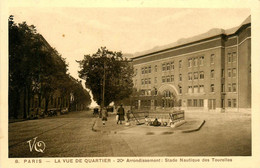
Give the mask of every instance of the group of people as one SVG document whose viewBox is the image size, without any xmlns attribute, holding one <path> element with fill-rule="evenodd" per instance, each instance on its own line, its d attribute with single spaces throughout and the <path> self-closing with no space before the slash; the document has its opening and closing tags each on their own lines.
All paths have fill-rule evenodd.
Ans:
<svg viewBox="0 0 260 168">
<path fill-rule="evenodd" d="M 124 109 L 122 104 L 121 104 L 117 111 L 116 120 L 117 124 L 120 124 L 118 123 L 122 124 L 122 121 L 126 120 L 125 119 L 125 109 Z M 105 125 L 106 120 L 107 122 L 108 113 L 106 109 L 104 108 L 102 108 L 100 113 L 101 115 L 103 125 Z M 130 118 L 129 114 L 128 112 L 126 116 L 127 120 L 127 122 Z"/>
</svg>

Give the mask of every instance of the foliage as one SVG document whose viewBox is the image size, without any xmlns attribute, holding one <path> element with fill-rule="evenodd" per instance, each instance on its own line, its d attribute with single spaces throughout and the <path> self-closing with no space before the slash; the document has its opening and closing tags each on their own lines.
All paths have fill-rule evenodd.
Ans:
<svg viewBox="0 0 260 168">
<path fill-rule="evenodd" d="M 29 113 L 30 101 L 35 95 L 38 95 L 38 104 L 41 108 L 41 102 L 43 98 L 48 101 L 56 91 L 60 92 L 62 97 L 69 97 L 71 93 L 83 92 L 83 96 L 79 93 L 80 97 L 76 99 L 87 101 L 88 105 L 91 100 L 87 92 L 82 87 L 78 87 L 78 83 L 73 80 L 69 74 L 67 74 L 67 64 L 64 58 L 59 54 L 57 50 L 51 47 L 42 36 L 37 32 L 36 27 L 32 25 L 30 26 L 25 22 L 17 24 L 13 21 L 13 17 L 12 14 L 9 18 L 9 101 L 10 117 L 13 116 L 17 118 L 19 113 L 23 112 L 25 119 Z M 21 108 L 21 98 L 23 101 L 23 111 Z M 75 90 L 75 85 L 79 88 L 76 92 Z M 48 108 L 48 103 L 46 109 Z"/>
<path fill-rule="evenodd" d="M 95 54 L 89 55 L 85 55 L 83 60 L 77 61 L 79 64 L 81 69 L 79 72 L 79 77 L 85 80 L 85 86 L 92 91 L 94 100 L 100 105 L 102 105 L 103 84 L 105 84 L 105 90 L 104 92 L 105 96 L 104 105 L 106 106 L 110 104 L 111 102 L 116 101 L 129 97 L 130 94 L 131 96 L 133 85 L 132 79 L 133 75 L 133 69 L 128 60 L 123 58 L 121 52 L 116 52 L 106 49 L 106 47 L 101 47 Z"/>
</svg>

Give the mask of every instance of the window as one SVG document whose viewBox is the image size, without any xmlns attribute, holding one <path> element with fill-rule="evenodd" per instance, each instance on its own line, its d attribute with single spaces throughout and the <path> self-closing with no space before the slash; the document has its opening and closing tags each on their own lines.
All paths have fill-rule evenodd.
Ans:
<svg viewBox="0 0 260 168">
<path fill-rule="evenodd" d="M 192 80 L 192 73 L 190 71 L 188 74 L 188 80 Z"/>
<path fill-rule="evenodd" d="M 188 67 L 191 67 L 192 65 L 192 59 L 190 59 L 192 58 L 188 59 Z"/>
<path fill-rule="evenodd" d="M 188 107 L 192 107 L 192 100 L 190 99 L 188 99 Z"/>
<path fill-rule="evenodd" d="M 196 84 L 194 87 L 194 93 L 198 93 L 198 86 Z"/>
<path fill-rule="evenodd" d="M 204 65 L 204 56 L 201 56 L 199 59 L 199 65 L 202 66 Z"/>
<path fill-rule="evenodd" d="M 194 79 L 198 79 L 198 72 L 194 72 Z"/>
<path fill-rule="evenodd" d="M 204 72 L 202 71 L 200 71 L 200 79 L 204 79 Z"/>
<path fill-rule="evenodd" d="M 231 77 L 231 69 L 228 69 L 228 77 Z"/>
<path fill-rule="evenodd" d="M 175 81 L 174 80 L 174 75 L 171 75 L 171 82 Z"/>
<path fill-rule="evenodd" d="M 148 67 L 148 72 L 151 73 L 151 66 Z"/>
<path fill-rule="evenodd" d="M 170 70 L 170 63 L 167 63 L 167 70 Z"/>
<path fill-rule="evenodd" d="M 228 53 L 227 59 L 229 64 L 230 63 L 232 62 L 232 57 L 231 53 Z"/>
<path fill-rule="evenodd" d="M 236 68 L 233 68 L 232 71 L 232 77 L 236 77 Z"/>
<path fill-rule="evenodd" d="M 231 99 L 228 99 L 228 107 L 231 107 Z"/>
<path fill-rule="evenodd" d="M 200 85 L 199 93 L 200 91 L 200 93 L 204 93 L 204 85 Z"/>
<path fill-rule="evenodd" d="M 213 64 L 214 64 L 215 60 L 215 55 L 213 54 L 211 54 L 210 59 L 210 63 Z"/>
<path fill-rule="evenodd" d="M 162 76 L 162 83 L 166 82 L 165 81 L 165 76 Z"/>
<path fill-rule="evenodd" d="M 236 99 L 231 100 L 233 101 L 233 106 L 234 108 L 237 107 Z"/>
<path fill-rule="evenodd" d="M 148 83 L 151 84 L 151 78 L 148 78 Z"/>
<path fill-rule="evenodd" d="M 145 84 L 148 84 L 148 80 L 146 78 L 145 80 Z"/>
<path fill-rule="evenodd" d="M 142 79 L 141 82 L 142 85 L 144 85 L 144 79 Z"/>
<path fill-rule="evenodd" d="M 179 93 L 182 94 L 182 88 L 183 87 L 179 86 Z"/>
<path fill-rule="evenodd" d="M 204 107 L 204 100 L 203 99 L 199 99 L 199 107 Z"/>
<path fill-rule="evenodd" d="M 236 62 L 237 58 L 237 56 L 236 52 L 233 52 L 232 55 L 232 61 L 235 62 Z"/>
<path fill-rule="evenodd" d="M 144 74 L 144 68 L 142 68 L 142 74 Z"/>
<path fill-rule="evenodd" d="M 211 78 L 214 78 L 214 70 L 211 70 L 211 76 L 210 74 Z"/>
<path fill-rule="evenodd" d="M 214 92 L 214 84 L 211 84 L 210 91 L 213 92 Z"/>
<path fill-rule="evenodd" d="M 167 76 L 167 82 L 170 82 L 170 76 Z"/>
<path fill-rule="evenodd" d="M 232 86 L 232 91 L 235 92 L 236 92 L 236 83 L 233 83 Z"/>
<path fill-rule="evenodd" d="M 231 84 L 228 84 L 228 92 L 231 92 L 232 91 L 231 86 Z"/>
<path fill-rule="evenodd" d="M 224 78 L 225 78 L 225 72 L 223 68 L 221 72 L 221 77 Z"/>
<path fill-rule="evenodd" d="M 154 78 L 154 83 L 157 83 L 157 77 Z"/>
<path fill-rule="evenodd" d="M 225 85 L 223 83 L 221 86 L 221 92 L 225 92 Z"/>
<path fill-rule="evenodd" d="M 174 62 L 171 62 L 171 68 L 173 71 L 174 67 Z"/>
<path fill-rule="evenodd" d="M 166 63 L 162 64 L 162 71 L 165 71 L 166 69 L 166 65 L 164 64 Z"/>
<path fill-rule="evenodd" d="M 193 107 L 197 107 L 198 103 L 197 105 L 197 99 L 193 99 Z"/>
<path fill-rule="evenodd" d="M 157 72 L 157 65 L 155 65 L 155 72 Z"/>
<path fill-rule="evenodd" d="M 180 60 L 179 63 L 179 68 L 182 68 L 182 60 Z"/>
<path fill-rule="evenodd" d="M 188 86 L 188 93 L 192 93 L 192 86 Z"/>
<path fill-rule="evenodd" d="M 195 67 L 198 66 L 198 58 L 194 58 L 194 62 L 193 62 Z"/>
<path fill-rule="evenodd" d="M 182 81 L 182 74 L 179 74 L 179 81 Z"/>
<path fill-rule="evenodd" d="M 223 99 L 221 99 L 221 108 L 223 108 L 224 110 L 225 106 L 225 100 Z"/>
<path fill-rule="evenodd" d="M 147 67 L 145 67 L 145 73 L 144 71 L 145 75 L 148 71 L 147 72 Z"/>
</svg>

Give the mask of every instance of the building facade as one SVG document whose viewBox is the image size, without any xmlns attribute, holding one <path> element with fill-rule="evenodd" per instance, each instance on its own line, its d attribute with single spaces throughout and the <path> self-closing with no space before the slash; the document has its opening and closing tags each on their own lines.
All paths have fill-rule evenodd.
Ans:
<svg viewBox="0 0 260 168">
<path fill-rule="evenodd" d="M 183 40 L 169 47 L 154 51 L 141 54 L 132 58 L 135 75 L 133 79 L 134 86 L 140 94 L 134 97 L 136 107 L 140 108 L 145 106 L 152 109 L 161 108 L 171 108 L 178 107 L 187 110 L 194 110 L 235 111 L 251 108 L 251 18 L 250 16 L 239 26 L 228 30 L 218 29 L 213 29 L 206 33 L 192 38 Z"/>
</svg>

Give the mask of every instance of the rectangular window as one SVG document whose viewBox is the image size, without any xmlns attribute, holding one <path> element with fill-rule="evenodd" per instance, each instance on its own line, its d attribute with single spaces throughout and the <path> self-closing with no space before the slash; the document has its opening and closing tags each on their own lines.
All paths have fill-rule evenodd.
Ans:
<svg viewBox="0 0 260 168">
<path fill-rule="evenodd" d="M 221 99 L 221 108 L 225 108 L 225 100 L 223 99 Z"/>
<path fill-rule="evenodd" d="M 145 82 L 145 84 L 148 84 L 148 81 L 146 77 Z"/>
<path fill-rule="evenodd" d="M 231 100 L 233 101 L 233 107 L 236 108 L 237 106 L 236 99 Z"/>
<path fill-rule="evenodd" d="M 232 55 L 232 61 L 235 62 L 236 62 L 237 58 L 237 56 L 236 52 L 233 52 Z"/>
<path fill-rule="evenodd" d="M 228 107 L 231 107 L 231 99 L 228 99 Z"/>
<path fill-rule="evenodd" d="M 202 71 L 200 71 L 200 79 L 204 79 L 204 72 Z"/>
<path fill-rule="evenodd" d="M 190 99 L 188 99 L 188 107 L 192 107 L 192 100 Z"/>
<path fill-rule="evenodd" d="M 211 70 L 211 75 L 210 73 L 211 78 L 214 78 L 214 70 Z"/>
<path fill-rule="evenodd" d="M 171 68 L 173 71 L 174 67 L 174 62 L 171 62 Z"/>
<path fill-rule="evenodd" d="M 174 75 L 171 75 L 171 82 L 175 81 L 174 80 Z"/>
<path fill-rule="evenodd" d="M 194 78 L 195 80 L 198 79 L 198 72 L 194 72 Z"/>
<path fill-rule="evenodd" d="M 231 69 L 228 69 L 228 77 L 231 77 Z"/>
<path fill-rule="evenodd" d="M 198 65 L 198 58 L 194 58 L 194 62 L 193 62 L 195 67 L 199 66 Z"/>
<path fill-rule="evenodd" d="M 192 93 L 192 86 L 188 86 L 188 93 Z"/>
<path fill-rule="evenodd" d="M 182 60 L 180 60 L 179 63 L 179 68 L 182 68 Z"/>
<path fill-rule="evenodd" d="M 225 72 L 223 68 L 221 72 L 221 77 L 224 78 L 225 78 Z"/>
<path fill-rule="evenodd" d="M 145 67 L 145 74 L 148 73 L 147 67 Z"/>
<path fill-rule="evenodd" d="M 211 87 L 210 91 L 213 92 L 214 92 L 214 84 L 211 84 L 211 85 L 210 89 Z"/>
<path fill-rule="evenodd" d="M 154 83 L 157 83 L 157 77 L 154 78 Z"/>
<path fill-rule="evenodd" d="M 199 99 L 199 107 L 204 107 L 204 100 L 203 99 Z"/>
<path fill-rule="evenodd" d="M 142 85 L 144 85 L 144 79 L 142 79 L 141 82 Z"/>
<path fill-rule="evenodd" d="M 182 81 L 182 74 L 179 74 L 179 81 Z"/>
<path fill-rule="evenodd" d="M 192 59 L 190 59 L 192 58 L 188 59 L 188 67 L 191 67 L 192 65 Z"/>
<path fill-rule="evenodd" d="M 166 82 L 165 81 L 165 76 L 162 76 L 162 83 Z"/>
<path fill-rule="evenodd" d="M 204 56 L 201 56 L 199 59 L 199 65 L 202 66 L 204 65 Z"/>
<path fill-rule="evenodd" d="M 225 92 L 225 85 L 223 83 L 221 86 L 221 92 Z"/>
<path fill-rule="evenodd" d="M 155 72 L 157 72 L 157 65 L 155 65 Z"/>
<path fill-rule="evenodd" d="M 236 77 L 236 68 L 233 68 L 232 71 L 232 77 Z"/>
<path fill-rule="evenodd" d="M 144 74 L 144 68 L 142 68 L 142 74 Z"/>
<path fill-rule="evenodd" d="M 165 71 L 166 69 L 166 65 L 164 64 L 166 63 L 162 64 L 162 71 Z"/>
<path fill-rule="evenodd" d="M 228 92 L 231 92 L 232 91 L 231 84 L 228 84 Z"/>
<path fill-rule="evenodd" d="M 236 83 L 233 83 L 232 86 L 232 91 L 235 92 L 236 92 Z"/>
<path fill-rule="evenodd" d="M 198 93 L 198 86 L 196 84 L 194 87 L 194 93 Z"/>
<path fill-rule="evenodd" d="M 151 66 L 148 67 L 148 72 L 151 73 Z"/>
<path fill-rule="evenodd" d="M 193 107 L 197 107 L 198 106 L 197 101 L 197 99 L 193 99 Z"/>
<path fill-rule="evenodd" d="M 167 82 L 170 82 L 170 76 L 167 76 Z"/>
<path fill-rule="evenodd" d="M 190 71 L 188 74 L 188 80 L 192 80 L 192 73 Z"/>
<path fill-rule="evenodd" d="M 229 64 L 230 63 L 232 62 L 232 57 L 231 53 L 228 53 L 227 59 Z"/>
<path fill-rule="evenodd" d="M 213 54 L 211 54 L 210 59 L 210 63 L 213 64 L 214 64 L 215 60 L 215 55 Z"/>
<path fill-rule="evenodd" d="M 167 70 L 170 70 L 170 63 L 167 63 Z"/>
<path fill-rule="evenodd" d="M 151 78 L 148 78 L 148 83 L 151 84 Z"/>
<path fill-rule="evenodd" d="M 200 91 L 200 93 L 204 93 L 204 85 L 200 85 L 199 93 Z"/>
</svg>

